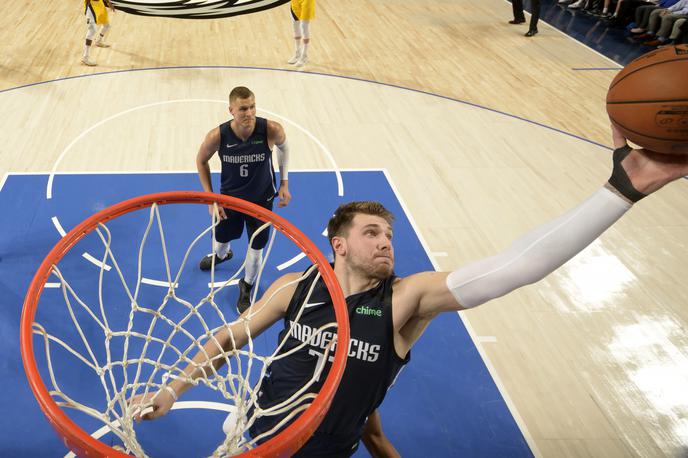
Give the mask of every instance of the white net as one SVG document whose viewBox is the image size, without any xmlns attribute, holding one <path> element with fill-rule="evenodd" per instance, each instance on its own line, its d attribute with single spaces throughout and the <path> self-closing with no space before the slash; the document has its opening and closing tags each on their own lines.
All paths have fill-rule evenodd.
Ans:
<svg viewBox="0 0 688 458">
<path fill-rule="evenodd" d="M 217 222 L 186 238 L 191 240 L 180 259 L 171 263 L 159 205 L 154 204 L 147 209 L 139 210 L 139 221 L 147 221 L 139 237 L 130 236 L 137 232 L 125 226 L 126 238 L 139 246 L 115 245 L 111 228 L 119 218 L 98 226 L 96 231 L 102 253 L 97 261 L 98 269 L 61 267 L 62 261 L 51 268 L 61 290 L 63 319 L 35 319 L 32 332 L 39 337 L 36 347 L 42 347 L 45 364 L 41 371 L 47 375 L 50 394 L 60 408 L 81 413 L 103 424 L 119 440 L 111 440 L 112 446 L 139 457 L 148 456 L 137 433 L 138 425 L 133 419 L 149 406 L 130 402 L 135 395 L 159 392 L 174 378 L 195 385 L 202 385 L 213 391 L 232 413 L 225 422 L 222 442 L 214 445 L 213 456 L 233 456 L 254 448 L 307 409 L 315 395 L 312 388 L 323 376 L 323 364 L 314 364 L 312 376 L 301 388 L 276 405 L 264 409 L 257 401 L 262 383 L 271 363 L 309 345 L 325 331 L 336 332 L 336 321 L 321 327 L 297 348 L 283 352 L 286 336 L 268 351 L 257 349 L 251 331 L 251 320 L 262 311 L 279 291 L 254 305 L 278 231 L 272 230 L 252 293 L 252 306 L 240 317 L 228 304 L 228 293 L 243 273 L 245 261 L 228 279 L 217 282 L 215 264 L 210 271 L 210 282 L 204 294 L 194 299 L 183 297 L 182 281 L 194 247 L 205 237 L 214 234 Z M 153 258 L 161 258 L 165 280 L 152 282 L 144 276 L 146 254 L 151 252 L 148 245 L 155 245 Z M 242 348 L 228 350 L 221 347 L 214 334 L 225 328 L 234 344 L 237 325 L 248 335 L 248 343 Z M 247 431 L 260 416 L 284 416 L 270 431 L 251 438 Z M 210 341 L 221 351 L 211 359 L 203 346 Z M 83 393 L 84 379 L 90 379 L 89 385 L 98 387 L 99 394 Z M 307 277 L 314 267 L 280 288 L 292 287 Z M 324 361 L 334 349 L 334 338 L 325 350 Z M 304 310 L 302 303 L 292 323 L 298 323 Z M 252 237 L 270 229 L 271 223 L 265 223 Z M 201 362 L 191 360 L 199 352 L 205 355 Z M 71 389 L 61 384 L 61 377 L 68 379 Z M 126 273 L 125 267 L 135 267 L 136 274 Z M 80 380 L 77 385 L 72 382 L 76 371 Z M 309 288 L 305 303 L 313 290 L 315 280 Z M 85 270 L 98 278 L 88 279 Z M 218 370 L 217 358 L 225 364 Z M 47 306 L 42 297 L 39 309 Z M 53 309 L 59 305 L 51 302 L 48 306 Z M 184 370 L 190 365 L 198 370 Z"/>
</svg>

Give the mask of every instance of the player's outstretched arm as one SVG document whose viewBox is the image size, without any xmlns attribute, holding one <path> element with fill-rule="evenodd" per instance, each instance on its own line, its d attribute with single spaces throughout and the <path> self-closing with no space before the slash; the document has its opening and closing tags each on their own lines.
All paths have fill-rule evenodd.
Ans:
<svg viewBox="0 0 688 458">
<path fill-rule="evenodd" d="M 474 307 L 506 294 L 520 287 L 540 280 L 555 270 L 585 248 L 626 213 L 636 201 L 658 190 L 665 185 L 688 174 L 688 155 L 668 155 L 625 147 L 615 150 L 613 171 L 608 183 L 580 204 L 561 216 L 526 233 L 503 252 L 495 256 L 477 261 L 450 273 L 425 272 L 404 279 L 398 289 L 405 292 L 406 307 L 417 307 L 409 317 L 414 315 L 429 318 L 440 312 Z"/>
<path fill-rule="evenodd" d="M 290 273 L 281 277 L 273 283 L 256 303 L 227 328 L 223 328 L 212 336 L 194 356 L 191 361 L 184 370 L 185 377 L 176 376 L 173 380 L 157 392 L 146 395 L 138 395 L 132 398 L 131 404 L 142 404 L 143 408 L 152 407 L 152 411 L 136 418 L 148 420 L 157 418 L 166 414 L 178 398 L 193 385 L 187 381 L 207 376 L 222 366 L 227 361 L 223 353 L 236 349 L 241 348 L 248 343 L 247 327 L 253 339 L 285 315 L 287 307 L 296 287 L 296 283 L 290 284 L 301 276 L 297 273 Z"/>
<path fill-rule="evenodd" d="M 383 432 L 381 420 L 378 410 L 376 410 L 369 416 L 363 431 L 362 440 L 367 450 L 373 458 L 398 458 L 401 456 Z"/>
</svg>

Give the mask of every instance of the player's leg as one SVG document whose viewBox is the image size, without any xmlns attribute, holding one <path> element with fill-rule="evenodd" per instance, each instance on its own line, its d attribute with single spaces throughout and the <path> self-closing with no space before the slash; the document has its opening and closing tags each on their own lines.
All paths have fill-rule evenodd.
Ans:
<svg viewBox="0 0 688 458">
<path fill-rule="evenodd" d="M 303 40 L 302 38 L 303 43 L 302 45 L 300 57 L 296 63 L 297 66 L 305 65 L 308 60 L 308 50 L 310 42 L 310 28 L 311 20 L 300 20 L 301 25 Z"/>
<path fill-rule="evenodd" d="M 101 26 L 99 34 L 95 44 L 96 46 L 106 48 L 110 46 L 104 40 L 107 33 L 110 28 L 109 18 L 108 11 L 107 7 L 104 1 L 99 1 L 94 3 L 94 11 L 96 15 L 96 23 Z"/>
<path fill-rule="evenodd" d="M 265 229 L 256 234 L 252 244 L 248 247 L 246 257 L 244 278 L 239 281 L 239 297 L 237 303 L 237 309 L 240 314 L 249 308 L 251 302 L 250 298 L 252 289 L 256 281 L 262 261 L 263 250 L 269 240 L 269 230 Z M 246 227 L 249 240 L 253 237 L 253 235 L 264 223 L 260 220 L 246 216 Z M 267 209 L 272 210 L 274 198 L 260 205 Z"/>
<path fill-rule="evenodd" d="M 302 38 L 301 29 L 301 23 L 294 9 L 295 7 L 294 2 L 292 2 L 291 11 L 290 9 L 291 16 L 294 35 L 294 55 L 289 59 L 288 64 L 296 64 L 299 60 L 301 56 L 301 42 Z"/>
<path fill-rule="evenodd" d="M 105 37 L 110 28 L 111 27 L 109 23 L 106 23 L 101 26 L 100 32 L 98 37 L 96 41 L 96 46 L 104 48 L 106 48 L 110 47 L 110 43 L 109 45 L 105 40 Z"/>
<path fill-rule="evenodd" d="M 90 59 L 90 53 L 91 47 L 93 43 L 93 39 L 96 34 L 96 21 L 94 12 L 90 5 L 87 5 L 85 12 L 87 28 L 87 30 L 84 49 L 81 61 L 84 64 L 90 66 L 95 66 L 96 62 Z"/>
<path fill-rule="evenodd" d="M 215 229 L 215 239 L 213 242 L 213 253 L 209 254 L 202 258 L 199 264 L 199 268 L 205 271 L 210 270 L 213 262 L 213 257 L 216 266 L 221 263 L 230 260 L 233 256 L 230 242 L 240 237 L 243 231 L 244 223 L 243 214 L 232 211 L 224 208 L 227 218 L 219 222 Z"/>
<path fill-rule="evenodd" d="M 296 63 L 297 66 L 305 65 L 308 61 L 308 50 L 310 42 L 311 30 L 310 32 L 311 22 L 315 17 L 315 0 L 301 0 L 301 10 L 298 15 L 301 25 L 301 29 L 303 40 L 302 49 L 300 58 Z"/>
</svg>

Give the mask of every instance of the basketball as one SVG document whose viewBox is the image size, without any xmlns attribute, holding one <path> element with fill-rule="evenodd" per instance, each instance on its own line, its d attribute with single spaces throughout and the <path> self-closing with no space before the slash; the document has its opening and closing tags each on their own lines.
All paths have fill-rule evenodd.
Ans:
<svg viewBox="0 0 688 458">
<path fill-rule="evenodd" d="M 667 154 L 688 154 L 688 44 L 661 48 L 637 58 L 620 71 L 611 83 L 606 100 L 607 111 L 613 124 L 618 127 L 628 140 L 646 149 Z"/>
</svg>

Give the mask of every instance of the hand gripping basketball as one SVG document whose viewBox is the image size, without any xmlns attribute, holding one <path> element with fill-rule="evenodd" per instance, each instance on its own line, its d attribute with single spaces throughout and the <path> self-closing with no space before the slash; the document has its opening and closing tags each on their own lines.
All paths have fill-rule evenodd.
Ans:
<svg viewBox="0 0 688 458">
<path fill-rule="evenodd" d="M 608 182 L 609 185 L 631 202 L 636 202 L 646 196 L 660 189 L 665 185 L 688 174 L 688 155 L 669 155 L 642 149 L 632 149 L 628 146 L 615 150 L 613 158 L 614 162 L 613 172 Z"/>
<path fill-rule="evenodd" d="M 688 155 L 688 76 L 688 44 L 662 48 L 639 57 L 626 66 L 612 81 L 606 99 L 608 113 L 613 124 L 620 129 L 624 136 L 633 143 L 653 151 L 665 154 Z"/>
</svg>

